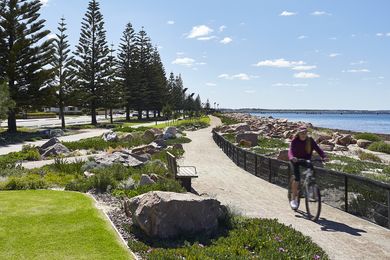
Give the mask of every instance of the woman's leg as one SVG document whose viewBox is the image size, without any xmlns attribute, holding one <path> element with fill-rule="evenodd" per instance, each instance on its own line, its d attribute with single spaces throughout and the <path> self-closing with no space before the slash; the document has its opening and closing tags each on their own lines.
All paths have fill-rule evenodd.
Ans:
<svg viewBox="0 0 390 260">
<path fill-rule="evenodd" d="M 290 162 L 291 166 L 293 171 L 294 177 L 292 180 L 292 187 L 291 185 L 292 191 L 292 200 L 296 200 L 298 196 L 298 189 L 300 181 L 300 170 L 299 168 L 300 164 L 298 163 Z"/>
</svg>

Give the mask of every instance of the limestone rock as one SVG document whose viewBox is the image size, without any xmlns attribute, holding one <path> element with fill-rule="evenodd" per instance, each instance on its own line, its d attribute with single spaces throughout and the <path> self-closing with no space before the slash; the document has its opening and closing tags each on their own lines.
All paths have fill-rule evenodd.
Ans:
<svg viewBox="0 0 390 260">
<path fill-rule="evenodd" d="M 247 133 L 240 133 L 236 135 L 236 142 L 239 143 L 243 140 L 250 142 L 252 147 L 255 146 L 257 146 L 258 142 L 258 134 L 250 132 L 245 132 Z"/>
<path fill-rule="evenodd" d="M 107 142 L 113 141 L 117 141 L 118 139 L 118 137 L 116 133 L 112 131 L 110 131 L 105 133 L 104 133 L 102 137 L 103 140 Z"/>
<path fill-rule="evenodd" d="M 151 184 L 155 184 L 155 182 L 152 178 L 145 174 L 142 174 L 141 177 L 139 184 L 140 186 L 151 185 Z"/>
<path fill-rule="evenodd" d="M 278 156 L 277 159 L 280 160 L 285 161 L 289 161 L 288 152 L 288 150 L 283 150 L 281 151 L 280 151 Z"/>
<path fill-rule="evenodd" d="M 177 134 L 177 128 L 175 127 L 168 127 L 165 131 L 163 137 L 165 140 L 170 139 L 175 139 Z"/>
<path fill-rule="evenodd" d="M 195 195 L 190 193 L 180 193 L 153 191 L 136 197 L 125 202 L 126 207 L 131 214 L 133 219 L 133 223 L 138 226 L 150 237 L 154 237 L 162 239 L 178 237 L 184 235 L 189 235 L 201 233 L 209 233 L 215 231 L 218 227 L 220 219 L 226 217 L 226 210 L 224 206 L 221 206 L 220 202 L 214 199 Z"/>
<path fill-rule="evenodd" d="M 367 140 L 363 139 L 359 139 L 358 141 L 357 139 L 357 145 L 361 148 L 365 149 L 370 145 L 372 144 L 372 141 Z"/>
</svg>

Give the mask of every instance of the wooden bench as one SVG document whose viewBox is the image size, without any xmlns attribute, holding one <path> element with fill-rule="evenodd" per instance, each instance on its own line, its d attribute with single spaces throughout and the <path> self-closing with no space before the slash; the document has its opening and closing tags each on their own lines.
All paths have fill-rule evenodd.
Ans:
<svg viewBox="0 0 390 260">
<path fill-rule="evenodd" d="M 192 178 L 197 178 L 198 176 L 197 172 L 196 167 L 192 166 L 179 166 L 177 165 L 177 161 L 175 156 L 168 152 L 167 153 L 168 169 L 170 173 L 174 175 L 175 177 L 188 192 L 191 192 L 191 182 Z"/>
</svg>

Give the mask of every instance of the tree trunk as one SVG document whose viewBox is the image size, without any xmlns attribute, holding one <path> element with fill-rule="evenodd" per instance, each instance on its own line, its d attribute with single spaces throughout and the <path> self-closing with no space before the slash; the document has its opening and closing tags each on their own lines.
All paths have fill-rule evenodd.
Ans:
<svg viewBox="0 0 390 260">
<path fill-rule="evenodd" d="M 161 116 L 161 111 L 159 109 L 157 112 L 158 114 L 159 119 Z"/>
<path fill-rule="evenodd" d="M 142 110 L 140 109 L 138 109 L 138 120 L 142 120 Z"/>
<path fill-rule="evenodd" d="M 151 111 L 147 110 L 146 109 L 146 113 L 147 119 L 150 119 L 149 112 Z"/>
<path fill-rule="evenodd" d="M 157 116 L 157 111 L 156 110 L 152 111 L 154 112 L 154 118 L 158 117 Z"/>
<path fill-rule="evenodd" d="M 95 103 L 96 102 L 92 101 L 91 106 L 91 124 L 93 125 L 97 125 L 96 110 Z"/>
<path fill-rule="evenodd" d="M 16 117 L 16 113 L 14 109 L 10 109 L 8 113 L 8 132 L 11 133 L 15 133 L 17 132 Z"/>
<path fill-rule="evenodd" d="M 130 108 L 127 104 L 126 109 L 126 121 L 130 121 Z"/>
<path fill-rule="evenodd" d="M 109 111 L 110 117 L 110 123 L 113 124 L 113 110 L 114 109 L 110 108 L 110 113 Z"/>
<path fill-rule="evenodd" d="M 107 109 L 105 109 L 105 119 L 107 119 L 108 118 Z"/>
<path fill-rule="evenodd" d="M 60 104 L 59 109 L 59 116 L 61 120 L 61 125 L 62 129 L 65 129 L 66 125 L 65 127 L 65 121 L 64 108 L 62 104 Z"/>
</svg>

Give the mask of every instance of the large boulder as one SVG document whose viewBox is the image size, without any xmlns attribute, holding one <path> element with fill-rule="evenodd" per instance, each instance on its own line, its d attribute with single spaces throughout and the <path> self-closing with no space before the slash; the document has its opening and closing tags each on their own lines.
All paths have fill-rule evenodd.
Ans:
<svg viewBox="0 0 390 260">
<path fill-rule="evenodd" d="M 351 144 L 352 140 L 352 136 L 348 134 L 345 134 L 343 135 L 339 138 L 337 138 L 337 142 L 336 144 L 344 146 L 347 146 Z"/>
<path fill-rule="evenodd" d="M 134 224 L 138 226 L 148 236 L 162 239 L 179 237 L 183 235 L 191 235 L 201 233 L 210 233 L 216 230 L 218 227 L 220 219 L 226 217 L 226 208 L 220 204 L 220 202 L 211 198 L 198 196 L 190 193 L 176 193 L 170 192 L 152 191 L 125 201 L 125 205 L 126 212 L 130 212 Z"/>
<path fill-rule="evenodd" d="M 152 178 L 145 174 L 142 174 L 140 180 L 139 185 L 142 186 L 148 185 L 155 184 L 155 182 Z"/>
<path fill-rule="evenodd" d="M 257 133 L 247 132 L 245 133 L 240 133 L 236 135 L 236 142 L 239 143 L 243 140 L 250 142 L 251 146 L 257 146 L 258 142 L 258 135 Z"/>
<path fill-rule="evenodd" d="M 361 148 L 365 149 L 372 144 L 372 141 L 367 140 L 363 139 L 359 139 L 358 141 L 357 139 L 357 145 Z"/>
<path fill-rule="evenodd" d="M 70 150 L 65 146 L 61 143 L 57 143 L 52 146 L 45 149 L 41 155 L 44 157 L 57 156 L 66 154 L 70 152 Z"/>
<path fill-rule="evenodd" d="M 177 134 L 177 128 L 175 127 L 168 127 L 165 131 L 163 137 L 165 140 L 170 139 L 175 139 Z"/>
<path fill-rule="evenodd" d="M 280 160 L 285 161 L 289 161 L 288 150 L 284 150 L 280 151 L 278 156 L 277 159 Z"/>
<path fill-rule="evenodd" d="M 111 131 L 110 131 L 108 132 L 107 132 L 102 135 L 102 139 L 107 142 L 113 141 L 117 141 L 118 140 L 118 136 L 115 132 Z"/>
<path fill-rule="evenodd" d="M 132 142 L 134 139 L 134 135 L 131 133 L 126 133 L 120 136 L 120 140 L 126 142 Z"/>
<path fill-rule="evenodd" d="M 154 128 L 150 129 L 149 129 L 144 132 L 143 137 L 144 140 L 154 141 L 156 139 L 162 136 L 163 134 L 163 133 L 160 129 Z"/>
<path fill-rule="evenodd" d="M 70 152 L 70 150 L 65 146 L 56 138 L 51 138 L 51 139 L 41 146 L 39 149 L 40 154 L 44 157 L 55 156 L 66 154 Z"/>
<path fill-rule="evenodd" d="M 240 125 L 237 127 L 235 129 L 236 132 L 246 132 L 251 130 L 250 126 L 246 124 L 242 125 Z"/>
<path fill-rule="evenodd" d="M 328 134 L 324 133 L 320 133 L 318 137 L 316 138 L 316 142 L 319 143 L 321 143 L 325 141 L 325 142 L 331 140 L 332 138 L 332 136 Z"/>
<path fill-rule="evenodd" d="M 121 164 L 128 167 L 134 167 L 139 166 L 143 164 L 149 160 L 146 158 L 142 158 L 136 154 L 132 154 L 130 151 L 126 150 L 120 150 L 122 151 L 118 151 L 111 153 L 113 154 L 107 153 L 95 156 L 95 161 L 100 167 L 103 166 L 110 166 L 114 164 Z"/>
</svg>

